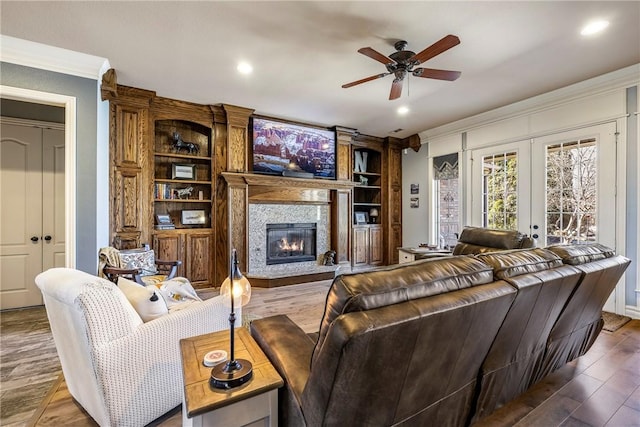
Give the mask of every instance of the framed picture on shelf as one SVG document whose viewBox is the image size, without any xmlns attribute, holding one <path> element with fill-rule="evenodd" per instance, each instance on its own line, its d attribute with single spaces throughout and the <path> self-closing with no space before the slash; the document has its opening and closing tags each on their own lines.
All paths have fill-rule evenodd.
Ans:
<svg viewBox="0 0 640 427">
<path fill-rule="evenodd" d="M 365 212 L 355 212 L 354 215 L 356 224 L 360 225 L 369 223 L 368 222 L 368 214 Z"/>
<path fill-rule="evenodd" d="M 195 170 L 195 164 L 179 164 L 173 163 L 171 166 L 171 179 L 176 179 L 195 180 L 196 175 Z"/>
<path fill-rule="evenodd" d="M 156 216 L 156 220 L 158 225 L 168 225 L 172 224 L 172 221 L 169 214 L 157 214 Z"/>
<path fill-rule="evenodd" d="M 181 210 L 181 223 L 184 225 L 202 225 L 206 223 L 205 210 Z"/>
</svg>

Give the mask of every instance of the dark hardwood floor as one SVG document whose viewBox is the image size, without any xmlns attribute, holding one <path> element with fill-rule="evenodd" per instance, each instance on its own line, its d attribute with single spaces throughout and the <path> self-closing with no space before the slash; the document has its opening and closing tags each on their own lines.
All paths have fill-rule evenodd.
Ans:
<svg viewBox="0 0 640 427">
<path fill-rule="evenodd" d="M 592 348 L 587 354 L 545 378 L 524 394 L 479 422 L 476 426 L 640 426 L 640 320 L 633 320 L 615 332 L 602 332 Z M 61 371 L 44 309 L 38 308 L 0 312 L 0 425 L 13 427 L 29 425 L 35 412 L 42 416 L 38 425 L 96 425 L 74 402 L 59 379 Z M 307 332 L 317 331 L 330 281 L 323 281 L 270 289 L 254 288 L 251 301 L 243 313 L 248 317 L 287 314 Z M 180 426 L 181 414 L 178 409 L 154 425 Z M 38 407 L 46 397 L 51 404 L 46 407 Z"/>
</svg>

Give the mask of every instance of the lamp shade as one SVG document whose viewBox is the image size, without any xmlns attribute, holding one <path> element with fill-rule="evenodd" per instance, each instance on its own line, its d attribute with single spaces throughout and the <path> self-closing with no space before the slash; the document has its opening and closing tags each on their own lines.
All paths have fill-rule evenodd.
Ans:
<svg viewBox="0 0 640 427">
<path fill-rule="evenodd" d="M 379 212 L 377 208 L 371 208 L 369 212 L 369 216 L 371 217 L 375 217 L 379 216 Z"/>
<path fill-rule="evenodd" d="M 235 306 L 241 307 L 246 305 L 249 301 L 251 297 L 251 287 L 248 279 L 241 274 L 237 264 L 235 264 L 232 269 L 231 277 L 226 278 L 221 286 L 220 294 L 223 296 L 223 300 L 226 304 L 230 304 L 231 298 L 231 294 L 233 294 L 233 301 Z"/>
</svg>

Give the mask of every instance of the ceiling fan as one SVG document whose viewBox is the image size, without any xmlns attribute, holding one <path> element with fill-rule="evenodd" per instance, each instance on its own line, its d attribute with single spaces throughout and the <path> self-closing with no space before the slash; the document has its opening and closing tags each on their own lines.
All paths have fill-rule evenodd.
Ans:
<svg viewBox="0 0 640 427">
<path fill-rule="evenodd" d="M 342 85 L 342 88 L 347 88 L 381 78 L 391 74 L 395 75 L 391 88 L 389 100 L 393 100 L 399 98 L 401 94 L 403 82 L 408 72 L 417 77 L 428 78 L 451 81 L 456 80 L 461 74 L 461 72 L 426 68 L 414 68 L 417 66 L 438 55 L 459 44 L 460 42 L 459 37 L 452 35 L 447 35 L 441 39 L 417 54 L 409 50 L 405 50 L 407 42 L 403 40 L 397 41 L 394 45 L 396 51 L 387 57 L 370 47 L 365 47 L 358 50 L 358 52 L 375 60 L 385 65 L 387 72 L 378 74 L 349 83 Z"/>
</svg>

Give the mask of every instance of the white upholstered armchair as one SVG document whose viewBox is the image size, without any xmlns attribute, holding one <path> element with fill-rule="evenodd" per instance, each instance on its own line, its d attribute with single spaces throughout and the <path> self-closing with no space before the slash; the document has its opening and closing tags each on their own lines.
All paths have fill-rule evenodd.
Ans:
<svg viewBox="0 0 640 427">
<path fill-rule="evenodd" d="M 77 270 L 65 268 L 53 268 L 37 276 L 36 283 L 42 292 L 53 336 L 69 392 L 101 426 L 144 426 L 180 404 L 182 400 L 183 386 L 179 339 L 228 328 L 229 310 L 218 296 L 144 323 L 120 289 L 111 282 Z"/>
</svg>

